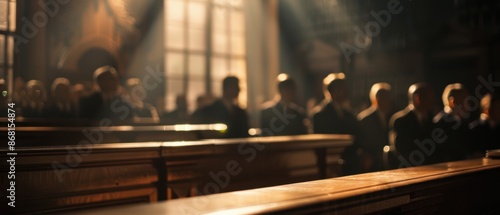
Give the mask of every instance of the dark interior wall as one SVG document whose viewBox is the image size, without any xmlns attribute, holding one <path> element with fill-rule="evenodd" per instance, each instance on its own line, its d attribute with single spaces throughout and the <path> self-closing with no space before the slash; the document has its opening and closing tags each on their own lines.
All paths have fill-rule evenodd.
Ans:
<svg viewBox="0 0 500 215">
<path fill-rule="evenodd" d="M 41 80 L 48 87 L 56 77 L 65 77 L 74 83 L 79 82 L 92 83 L 92 74 L 95 69 L 104 65 L 111 65 L 117 68 L 123 82 L 128 78 L 133 77 L 142 78 L 146 73 L 146 67 L 159 68 L 163 73 L 163 29 L 161 12 L 163 7 L 163 0 L 143 0 L 139 1 L 129 0 L 116 1 L 110 0 L 76 0 L 68 1 L 46 0 L 18 0 L 17 36 L 29 39 L 19 43 L 19 50 L 16 54 L 15 77 L 22 77 L 25 81 L 33 79 Z M 163 86 L 161 82 L 159 86 L 151 91 L 146 101 L 157 104 L 156 98 L 163 98 Z"/>
<path fill-rule="evenodd" d="M 296 72 L 305 77 L 303 85 L 304 99 L 320 97 L 320 87 L 312 80 L 321 79 L 331 72 L 344 72 L 351 87 L 351 102 L 357 112 L 368 104 L 368 92 L 372 84 L 379 81 L 390 82 L 395 92 L 396 109 L 403 108 L 407 103 L 406 93 L 409 86 L 414 82 L 427 81 L 433 85 L 439 98 L 442 91 L 447 84 L 458 82 L 465 84 L 471 92 L 480 84 L 479 77 L 487 79 L 489 74 L 495 74 L 494 79 L 498 79 L 498 42 L 495 43 L 500 25 L 500 2 L 496 1 L 450 0 L 440 1 L 424 0 L 418 1 L 398 0 L 374 1 L 352 0 L 280 0 L 279 21 L 282 44 L 287 47 L 281 48 L 281 68 L 294 68 Z M 371 25 L 371 43 L 365 47 L 356 45 L 356 39 L 361 38 L 356 28 L 366 35 L 368 31 L 366 27 L 371 24 L 378 23 L 379 31 Z M 392 10 L 398 13 L 391 13 L 390 19 L 383 15 Z M 314 68 L 311 64 L 323 64 L 326 66 Z M 313 58 L 317 60 L 307 60 Z"/>
</svg>

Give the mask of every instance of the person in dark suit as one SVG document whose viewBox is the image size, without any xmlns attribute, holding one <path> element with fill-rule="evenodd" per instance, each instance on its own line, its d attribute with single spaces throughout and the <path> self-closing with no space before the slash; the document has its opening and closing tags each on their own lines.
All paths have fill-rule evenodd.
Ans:
<svg viewBox="0 0 500 215">
<path fill-rule="evenodd" d="M 435 127 L 432 121 L 435 111 L 435 96 L 433 88 L 426 83 L 418 83 L 410 86 L 408 94 L 409 105 L 404 109 L 394 114 L 390 120 L 390 139 L 391 147 L 395 147 L 399 164 L 397 167 L 403 167 L 424 165 L 436 163 L 442 161 L 442 155 L 441 148 L 437 147 L 437 143 L 433 140 L 431 135 Z"/>
<path fill-rule="evenodd" d="M 52 100 L 47 110 L 46 116 L 50 118 L 76 118 L 78 114 L 77 109 L 75 105 L 72 101 L 72 94 L 71 96 L 72 91 L 70 81 L 66 78 L 56 78 L 53 82 L 51 86 Z"/>
<path fill-rule="evenodd" d="M 46 104 L 47 100 L 47 94 L 44 86 L 42 82 L 38 80 L 31 80 L 26 83 L 26 97 L 27 102 L 22 108 L 22 116 L 26 118 L 41 118 L 45 117 L 45 115 L 47 108 Z"/>
<path fill-rule="evenodd" d="M 222 123 L 226 125 L 227 129 L 222 138 L 235 138 L 248 137 L 249 124 L 248 117 L 246 110 L 242 109 L 237 103 L 237 99 L 240 91 L 239 80 L 236 76 L 229 76 L 223 79 L 223 94 L 221 98 L 213 102 L 212 104 L 197 110 L 192 115 L 191 123 Z"/>
<path fill-rule="evenodd" d="M 2 96 L 4 95 L 0 96 L 0 117 L 8 117 L 8 110 L 10 107 L 8 105 L 8 96 Z M 6 84 L 5 85 L 5 81 L 2 77 L 2 79 L 0 79 L 0 92 L 6 91 L 8 90 Z M 11 109 L 15 110 L 15 108 L 11 108 Z"/>
<path fill-rule="evenodd" d="M 147 95 L 146 89 L 143 87 L 142 83 L 139 78 L 129 78 L 126 83 L 126 96 L 128 104 L 132 107 L 132 118 L 135 123 L 143 123 L 147 122 L 154 123 L 159 123 L 160 121 L 159 115 L 155 106 L 149 103 L 144 101 Z"/>
<path fill-rule="evenodd" d="M 379 171 L 385 169 L 383 158 L 383 148 L 389 145 L 389 137 L 388 139 L 389 129 L 388 124 L 391 111 L 392 111 L 392 99 L 391 86 L 387 83 L 377 83 L 372 86 L 369 96 L 371 101 L 371 106 L 358 114 L 358 120 L 360 121 L 360 125 L 364 135 L 362 137 L 361 143 L 367 159 L 363 164 L 365 171 Z"/>
<path fill-rule="evenodd" d="M 97 91 L 86 97 L 81 97 L 79 104 L 79 117 L 87 119 L 99 119 L 108 118 L 116 123 L 124 123 L 124 121 L 130 121 L 132 114 L 132 109 L 122 97 L 119 91 L 119 83 L 117 70 L 110 66 L 104 66 L 97 69 L 94 73 L 94 84 L 96 85 Z"/>
<path fill-rule="evenodd" d="M 470 123 L 469 127 L 471 131 L 471 137 L 470 147 L 473 153 L 478 157 L 484 157 L 486 150 L 500 149 L 500 93 L 495 92 L 492 94 L 487 94 L 481 99 L 481 103 L 482 113 L 478 119 Z"/>
<path fill-rule="evenodd" d="M 279 80 L 278 87 L 279 96 L 273 100 L 263 103 L 261 110 L 261 126 L 262 136 L 296 135 L 307 133 L 305 110 L 294 102 L 296 91 L 296 86 L 294 80 L 284 74 L 280 74 L 279 78 L 283 80 Z"/>
<path fill-rule="evenodd" d="M 339 76 L 342 78 L 334 77 L 332 81 L 328 81 L 329 77 L 325 78 L 327 86 L 326 99 L 324 100 L 312 110 L 313 129 L 314 133 L 333 134 L 352 134 L 354 130 L 358 130 L 358 125 L 357 120 L 353 113 L 349 110 L 348 103 L 346 82 L 342 75 Z"/>
<path fill-rule="evenodd" d="M 176 96 L 176 105 L 175 109 L 171 111 L 164 114 L 162 118 L 162 123 L 165 124 L 184 124 L 189 122 L 188 106 L 186 96 L 183 94 L 181 94 Z"/>
<path fill-rule="evenodd" d="M 327 98 L 312 110 L 313 133 L 320 134 L 350 134 L 354 136 L 354 143 L 345 149 L 342 155 L 342 158 L 344 162 L 342 169 L 342 174 L 346 175 L 360 173 L 361 169 L 360 165 L 361 151 L 359 140 L 361 136 L 361 131 L 357 119 L 354 114 L 350 112 L 347 106 L 348 103 L 346 82 L 342 73 L 337 74 L 332 74 L 326 77 L 324 83 L 328 85 L 326 87 L 327 91 L 325 97 Z"/>
<path fill-rule="evenodd" d="M 467 109 L 464 103 L 465 98 L 469 95 L 468 91 L 461 83 L 454 83 L 446 86 L 443 92 L 442 98 L 444 107 L 434 118 L 433 121 L 439 129 L 443 129 L 447 137 L 445 141 L 438 146 L 444 150 L 443 159 L 445 161 L 453 161 L 465 159 L 468 153 L 468 149 L 467 148 L 470 136 L 468 126 L 471 121 L 471 113 Z"/>
</svg>

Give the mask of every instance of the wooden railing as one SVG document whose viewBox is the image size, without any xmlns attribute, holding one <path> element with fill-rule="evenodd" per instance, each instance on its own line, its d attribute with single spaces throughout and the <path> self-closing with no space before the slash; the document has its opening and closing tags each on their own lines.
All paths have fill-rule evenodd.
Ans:
<svg viewBox="0 0 500 215">
<path fill-rule="evenodd" d="M 314 181 L 210 195 L 181 199 L 158 203 L 77 212 L 72 214 L 118 214 L 122 215 L 143 214 L 369 214 L 373 213 L 378 214 L 500 214 L 498 195 L 500 191 L 500 160 L 485 158 L 393 170 L 369 173 Z"/>
<path fill-rule="evenodd" d="M 269 186 L 321 179 L 324 173 L 329 177 L 339 176 L 339 164 L 336 162 L 344 148 L 352 143 L 352 137 L 348 135 L 304 135 L 298 136 L 228 139 L 212 139 L 193 141 L 151 142 L 120 143 L 35 147 L 20 147 L 15 149 L 17 153 L 15 167 L 16 180 L 16 213 L 20 214 L 64 212 L 106 206 L 153 202 L 178 198 Z M 10 167 L 2 164 L 0 182 L 2 189 L 8 187 L 7 173 Z M 7 150 L 1 149 L 0 154 L 1 160 L 8 161 Z M 6 207 L 8 199 L 2 198 L 2 208 Z M 330 153 L 315 153 L 319 150 Z"/>
</svg>

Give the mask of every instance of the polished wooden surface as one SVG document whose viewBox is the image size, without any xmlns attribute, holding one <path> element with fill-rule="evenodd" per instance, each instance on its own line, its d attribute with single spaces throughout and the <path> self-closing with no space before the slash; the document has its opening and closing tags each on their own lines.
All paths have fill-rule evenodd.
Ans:
<svg viewBox="0 0 500 215">
<path fill-rule="evenodd" d="M 311 135 L 286 136 L 278 137 L 264 137 L 177 142 L 167 142 L 162 145 L 162 154 L 166 166 L 168 186 L 165 198 L 169 199 L 192 196 L 246 189 L 319 179 L 327 177 L 335 177 L 340 175 L 338 160 L 343 149 L 352 143 L 352 137 L 348 135 L 326 135 L 315 134 Z M 236 165 L 235 169 L 241 169 L 240 173 L 232 175 L 227 171 L 228 165 Z M 318 157 L 317 150 L 324 150 L 330 152 L 322 157 Z M 225 179 L 220 182 L 219 177 Z M 215 183 L 218 188 L 213 188 Z M 325 171 L 328 176 L 323 175 Z"/>
<path fill-rule="evenodd" d="M 271 213 L 284 214 L 359 214 L 376 213 L 411 214 L 498 214 L 498 194 L 500 190 L 500 160 L 495 160 L 484 158 L 425 166 L 385 171 L 292 184 L 218 194 L 188 198 L 157 203 L 86 211 L 74 213 L 82 215 L 95 213 L 108 215 L 141 214 L 267 214 Z"/>
<path fill-rule="evenodd" d="M 19 214 L 41 212 L 48 213 L 63 212 L 98 207 L 164 200 L 206 194 L 205 190 L 217 193 L 318 179 L 322 178 L 320 168 L 336 169 L 339 163 L 319 164 L 315 152 L 318 148 L 337 152 L 331 154 L 333 160 L 339 157 L 341 150 L 352 143 L 352 137 L 348 135 L 305 135 L 290 137 L 259 137 L 236 139 L 211 139 L 194 141 L 112 143 L 102 144 L 32 147 L 18 147 L 16 161 L 16 209 Z M 229 181 L 215 189 L 210 189 L 217 185 L 221 182 L 210 175 L 211 171 L 215 175 L 227 174 L 228 165 L 232 171 L 237 163 L 242 170 L 237 174 L 229 173 Z M 1 187 L 7 187 L 7 176 L 0 178 Z M 6 152 L 4 148 L 0 152 L 0 159 L 7 160 Z M 2 173 L 8 172 L 7 165 L 1 165 L 0 169 Z M 338 172 L 331 171 L 331 176 L 338 176 Z M 207 184 L 213 186 L 206 189 Z M 53 170 L 55 165 L 58 170 Z"/>
<path fill-rule="evenodd" d="M 120 125 L 102 124 L 105 126 L 92 125 L 94 126 L 82 126 L 82 122 L 76 121 L 72 124 L 67 125 L 55 124 L 52 126 L 43 126 L 16 124 L 16 146 L 37 146 L 60 145 L 69 145 L 83 141 L 87 141 L 93 144 L 114 143 L 132 142 L 169 141 L 192 140 L 215 138 L 219 138 L 223 136 L 223 128 L 226 126 L 222 124 L 174 125 Z M 0 138 L 7 138 L 8 127 L 0 127 Z"/>
</svg>

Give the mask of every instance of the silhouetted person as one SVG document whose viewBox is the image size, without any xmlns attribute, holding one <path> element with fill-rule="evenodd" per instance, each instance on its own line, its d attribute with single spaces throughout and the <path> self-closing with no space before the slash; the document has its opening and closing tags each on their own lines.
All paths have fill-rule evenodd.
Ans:
<svg viewBox="0 0 500 215">
<path fill-rule="evenodd" d="M 71 84 L 69 80 L 65 78 L 56 78 L 53 82 L 51 86 L 52 101 L 47 109 L 46 116 L 50 118 L 76 118 L 78 114 L 76 106 L 72 100 L 72 89 Z"/>
<path fill-rule="evenodd" d="M 338 74 L 329 82 L 330 77 L 325 78 L 325 82 L 327 85 L 327 95 L 325 95 L 326 99 L 318 106 L 314 108 L 312 112 L 313 128 L 313 132 L 319 134 L 349 134 L 354 136 L 354 143 L 345 149 L 342 155 L 342 159 L 344 160 L 343 173 L 345 175 L 358 173 L 361 171 L 360 166 L 360 146 L 357 138 L 360 134 L 360 128 L 356 117 L 345 107 L 347 103 L 347 86 L 343 74 Z"/>
<path fill-rule="evenodd" d="M 13 101 L 18 107 L 15 108 L 20 108 L 26 106 L 27 104 L 26 85 L 26 84 L 23 78 L 21 77 L 16 77 L 14 80 L 14 84 L 13 89 L 14 91 L 12 97 Z"/>
<path fill-rule="evenodd" d="M 157 124 L 160 120 L 156 107 L 151 104 L 143 101 L 146 96 L 146 92 L 141 82 L 138 78 L 129 78 L 126 83 L 127 89 L 127 100 L 129 104 L 132 108 L 132 115 L 134 122 L 140 122 L 145 120 L 149 120 Z"/>
<path fill-rule="evenodd" d="M 447 137 L 444 142 L 436 145 L 437 147 L 441 147 L 444 152 L 443 156 L 444 161 L 452 161 L 465 159 L 468 153 L 468 149 L 467 148 L 470 136 L 468 126 L 470 123 L 472 117 L 470 117 L 471 113 L 466 109 L 466 105 L 464 103 L 465 98 L 469 95 L 467 90 L 461 83 L 454 83 L 446 86 L 443 92 L 442 98 L 444 107 L 445 108 L 435 116 L 433 120 L 437 127 L 438 128 L 443 130 Z"/>
<path fill-rule="evenodd" d="M 307 128 L 305 122 L 306 118 L 305 111 L 302 107 L 298 106 L 294 101 L 296 94 L 296 88 L 295 81 L 288 77 L 284 80 L 279 81 L 278 86 L 279 97 L 267 102 L 262 105 L 261 114 L 261 130 L 263 136 L 296 135 L 307 133 Z"/>
<path fill-rule="evenodd" d="M 391 86 L 387 83 L 377 83 L 372 86 L 369 96 L 372 105 L 358 114 L 358 118 L 363 134 L 361 138 L 361 142 L 363 150 L 367 156 L 368 160 L 364 167 L 365 171 L 379 171 L 385 169 L 383 161 L 383 151 L 384 147 L 389 145 L 389 140 L 388 136 L 389 132 L 389 120 L 392 109 L 392 99 Z"/>
<path fill-rule="evenodd" d="M 198 110 L 193 113 L 192 118 L 192 123 L 222 123 L 227 126 L 227 130 L 224 136 L 226 138 L 248 137 L 249 123 L 246 111 L 237 105 L 237 100 L 240 90 L 238 77 L 230 76 L 223 79 L 223 93 L 222 98 L 215 101 L 210 105 Z"/>
<path fill-rule="evenodd" d="M 212 95 L 204 94 L 206 95 L 199 95 L 196 100 L 196 110 L 203 108 L 213 103 L 215 99 Z"/>
<path fill-rule="evenodd" d="M 129 120 L 131 117 L 132 108 L 124 101 L 119 92 L 119 87 L 118 72 L 112 67 L 108 66 L 104 66 L 97 69 L 94 73 L 94 83 L 96 86 L 97 91 L 87 97 L 81 98 L 79 103 L 80 117 L 88 119 L 99 119 L 108 118 L 116 122 L 120 122 L 122 120 Z"/>
<path fill-rule="evenodd" d="M 474 121 L 470 124 L 470 128 L 472 133 L 472 139 L 471 144 L 473 152 L 475 152 L 482 157 L 485 153 L 486 150 L 500 149 L 500 93 L 495 92 L 492 94 L 487 94 L 482 98 L 481 102 L 482 112 L 478 120 Z"/>
<path fill-rule="evenodd" d="M 5 98 L 2 94 L 0 97 L 0 117 L 7 117 L 9 112 L 8 113 L 8 108 L 11 108 L 8 106 L 7 101 L 8 103 L 8 95 L 5 96 Z M 7 91 L 7 87 L 4 79 L 0 79 L 0 93 L 4 91 Z M 11 109 L 15 111 L 16 109 L 14 108 L 16 107 L 12 108 Z"/>
<path fill-rule="evenodd" d="M 442 161 L 442 155 L 441 148 L 436 145 L 440 144 L 434 141 L 431 135 L 435 127 L 432 119 L 434 115 L 435 105 L 435 97 L 434 92 L 431 86 L 425 83 L 418 83 L 410 86 L 408 94 L 409 105 L 404 109 L 396 113 L 391 117 L 390 124 L 390 139 L 391 145 L 395 146 L 398 156 L 399 167 L 426 165 L 436 163 Z M 438 140 L 442 141 L 442 135 L 436 135 Z"/>
<path fill-rule="evenodd" d="M 38 80 L 31 80 L 26 83 L 26 105 L 22 109 L 22 116 L 26 118 L 43 118 L 46 110 L 46 105 L 47 95 L 46 91 L 42 82 Z"/>
<path fill-rule="evenodd" d="M 175 109 L 171 111 L 164 114 L 162 118 L 162 120 L 164 124 L 184 124 L 189 122 L 189 118 L 187 100 L 185 96 L 186 95 L 180 94 L 182 95 L 177 95 L 176 100 L 176 105 Z"/>
</svg>

